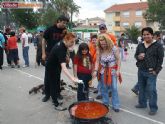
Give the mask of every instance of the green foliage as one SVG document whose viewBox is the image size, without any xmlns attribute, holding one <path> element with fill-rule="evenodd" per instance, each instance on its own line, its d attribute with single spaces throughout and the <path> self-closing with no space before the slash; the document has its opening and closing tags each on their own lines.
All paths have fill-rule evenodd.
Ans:
<svg viewBox="0 0 165 124">
<path fill-rule="evenodd" d="M 49 26 L 55 23 L 55 21 L 59 15 L 63 14 L 64 15 L 71 18 L 71 23 L 69 23 L 69 27 L 73 27 L 72 23 L 72 19 L 73 13 L 79 14 L 77 13 L 79 13 L 79 9 L 80 7 L 75 4 L 73 0 L 56 0 L 52 1 L 52 3 L 45 6 L 44 11 L 42 11 L 41 25 Z"/>
<path fill-rule="evenodd" d="M 56 11 L 52 8 L 48 8 L 42 15 L 40 22 L 40 25 L 46 25 L 44 26 L 48 27 L 54 24 L 56 22 L 54 21 L 58 19 L 57 18 L 59 15 L 60 14 L 56 12 L 58 11 Z"/>
<path fill-rule="evenodd" d="M 134 26 L 129 27 L 131 28 L 126 28 L 125 31 L 125 33 L 129 38 L 132 42 L 137 44 L 138 43 L 137 40 L 138 36 L 140 36 L 140 29 L 133 25 Z"/>
<path fill-rule="evenodd" d="M 46 27 L 51 25 L 55 23 L 59 15 L 63 14 L 68 17 L 71 17 L 71 21 L 70 25 L 72 25 L 69 27 L 73 27 L 72 21 L 72 17 L 74 13 L 78 14 L 79 13 L 79 9 L 80 7 L 76 5 L 74 1 L 72 0 L 52 0 L 51 3 L 46 3 L 46 1 L 44 0 L 42 0 L 44 7 L 43 9 L 37 10 L 37 12 L 34 12 L 33 9 L 14 9 L 10 11 L 11 15 L 13 19 L 17 24 L 17 25 L 22 26 L 22 25 L 29 29 L 33 29 L 39 26 L 40 25 L 46 26 Z"/>
<path fill-rule="evenodd" d="M 24 26 L 29 29 L 32 29 L 37 27 L 38 23 L 39 13 L 36 13 L 32 10 L 34 9 L 13 9 L 15 10 L 11 10 L 11 13 L 15 22 L 18 22 L 16 23 L 20 26 Z"/>
<path fill-rule="evenodd" d="M 165 1 L 163 0 L 148 0 L 148 4 L 149 8 L 148 9 L 144 15 L 144 17 L 147 21 L 158 22 L 161 24 L 161 29 L 165 29 L 165 13 L 164 15 L 165 9 Z"/>
</svg>

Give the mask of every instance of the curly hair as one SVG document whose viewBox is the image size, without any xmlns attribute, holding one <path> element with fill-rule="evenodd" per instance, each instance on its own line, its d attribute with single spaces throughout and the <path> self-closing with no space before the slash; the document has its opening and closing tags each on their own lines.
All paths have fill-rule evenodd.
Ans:
<svg viewBox="0 0 165 124">
<path fill-rule="evenodd" d="M 100 34 L 98 37 L 97 47 L 100 52 L 103 52 L 103 49 L 100 43 L 101 40 L 105 40 L 105 41 L 107 44 L 107 49 L 110 53 L 112 49 L 114 45 L 114 44 L 110 37 L 109 38 L 108 34 Z"/>
</svg>

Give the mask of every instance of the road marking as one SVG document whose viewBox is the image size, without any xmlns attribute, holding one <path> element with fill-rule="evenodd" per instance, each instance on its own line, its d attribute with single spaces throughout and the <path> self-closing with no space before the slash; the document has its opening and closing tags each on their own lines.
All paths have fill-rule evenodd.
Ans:
<svg viewBox="0 0 165 124">
<path fill-rule="evenodd" d="M 150 121 L 158 124 L 164 124 L 164 123 L 150 118 L 136 113 L 130 111 L 122 108 L 119 108 L 123 111 L 129 113 L 140 118 L 142 118 Z"/>
<path fill-rule="evenodd" d="M 140 118 L 144 118 L 142 119 L 148 120 L 155 123 L 160 124 L 165 124 L 164 122 L 158 121 L 145 116 L 135 113 L 123 108 L 120 108 L 121 110 L 127 113 L 131 114 Z M 33 77 L 42 81 L 45 81 L 43 79 L 36 76 L 28 73 L 20 70 L 18 69 L 13 69 L 21 73 L 28 75 L 29 77 Z M 70 92 L 76 93 L 76 92 L 71 90 L 67 88 L 67 90 L 72 91 Z"/>
</svg>

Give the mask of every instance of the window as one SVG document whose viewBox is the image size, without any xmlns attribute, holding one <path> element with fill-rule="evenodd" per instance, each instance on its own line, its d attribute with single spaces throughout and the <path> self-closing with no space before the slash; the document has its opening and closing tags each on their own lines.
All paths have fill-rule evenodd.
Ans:
<svg viewBox="0 0 165 124">
<path fill-rule="evenodd" d="M 141 27 L 142 26 L 142 22 L 135 22 L 135 26 L 137 27 Z"/>
<path fill-rule="evenodd" d="M 116 12 L 115 15 L 116 16 L 120 16 L 120 12 Z"/>
<path fill-rule="evenodd" d="M 115 24 L 115 26 L 120 26 L 120 22 L 118 21 L 116 21 Z"/>
<path fill-rule="evenodd" d="M 123 27 L 129 27 L 129 23 L 127 22 L 125 22 L 121 25 L 123 25 Z"/>
<path fill-rule="evenodd" d="M 125 17 L 129 17 L 130 14 L 129 11 L 125 11 L 124 13 L 123 11 L 123 16 Z"/>
<path fill-rule="evenodd" d="M 142 12 L 143 11 L 140 10 L 136 11 L 136 16 L 142 16 Z"/>
</svg>

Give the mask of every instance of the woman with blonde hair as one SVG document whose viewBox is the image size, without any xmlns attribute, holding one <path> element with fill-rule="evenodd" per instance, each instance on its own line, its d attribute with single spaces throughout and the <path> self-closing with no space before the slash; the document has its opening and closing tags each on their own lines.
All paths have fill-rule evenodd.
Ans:
<svg viewBox="0 0 165 124">
<path fill-rule="evenodd" d="M 107 34 L 102 34 L 98 36 L 97 53 L 97 57 L 95 65 L 95 69 L 93 73 L 93 76 L 94 78 L 97 74 L 98 80 L 102 86 L 101 85 L 101 90 L 102 100 L 105 105 L 109 106 L 109 92 L 108 92 L 111 87 L 112 93 L 112 107 L 115 112 L 119 112 L 119 106 L 120 106 L 118 94 L 117 87 L 117 77 L 120 76 L 120 64 L 119 51 L 118 49 L 113 43 Z"/>
</svg>

